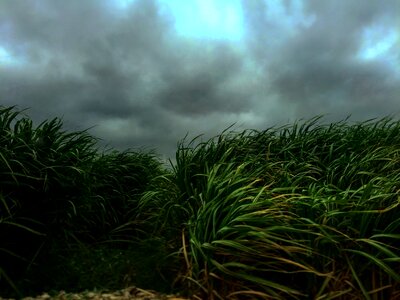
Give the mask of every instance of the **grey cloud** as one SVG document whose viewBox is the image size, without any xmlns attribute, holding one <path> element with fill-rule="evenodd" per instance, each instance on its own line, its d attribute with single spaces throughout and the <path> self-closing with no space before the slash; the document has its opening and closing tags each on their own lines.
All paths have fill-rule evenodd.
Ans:
<svg viewBox="0 0 400 300">
<path fill-rule="evenodd" d="M 271 2 L 258 0 L 242 0 L 246 31 L 246 35 L 240 45 L 228 41 L 198 40 L 180 37 L 174 30 L 174 18 L 154 0 L 135 0 L 125 12 L 113 8 L 111 0 L 58 0 L 24 1 L 0 1 L 0 45 L 6 48 L 11 54 L 24 59 L 25 63 L 18 67 L 0 65 L 0 104 L 9 105 L 17 104 L 22 108 L 31 107 L 28 113 L 37 121 L 61 115 L 70 129 L 83 129 L 94 126 L 89 131 L 103 139 L 103 143 L 122 149 L 141 146 L 154 147 L 167 156 L 173 156 L 177 141 L 187 134 L 194 135 L 205 133 L 209 136 L 217 134 L 234 122 L 244 127 L 262 127 L 328 112 L 338 119 L 351 114 L 361 119 L 395 112 L 398 106 L 400 76 L 393 76 L 393 65 L 379 59 L 368 62 L 357 59 L 363 30 L 373 24 L 380 24 L 386 28 L 393 28 L 398 14 L 394 8 L 400 1 L 282 1 L 280 18 L 271 15 Z M 398 51 L 391 49 L 394 61 L 399 60 Z M 297 9 L 303 2 L 303 12 Z"/>
<path fill-rule="evenodd" d="M 247 91 L 239 90 L 231 91 L 228 83 L 243 70 L 242 63 L 243 65 L 242 57 L 235 53 L 227 46 L 220 45 L 208 50 L 212 53 L 205 56 L 200 53 L 192 52 L 188 49 L 189 55 L 174 66 L 170 66 L 163 75 L 163 79 L 165 88 L 162 88 L 158 97 L 160 105 L 173 112 L 184 115 L 200 116 L 211 113 L 222 112 L 239 112 L 246 109 L 247 105 L 242 97 Z"/>
<path fill-rule="evenodd" d="M 337 116 L 352 114 L 360 117 L 373 114 L 393 113 L 393 105 L 400 95 L 399 84 L 387 83 L 394 75 L 384 62 L 378 60 L 371 63 L 360 61 L 357 57 L 360 48 L 363 29 L 375 22 L 385 22 L 385 26 L 395 26 L 393 10 L 400 2 L 396 1 L 389 1 L 383 6 L 381 1 L 373 1 L 362 4 L 358 1 L 309 1 L 305 10 L 305 14 L 315 14 L 315 19 L 311 26 L 299 26 L 298 31 L 293 37 L 285 33 L 285 28 L 270 28 L 274 34 L 269 38 L 279 35 L 286 37 L 286 41 L 282 39 L 277 47 L 268 47 L 268 40 L 261 39 L 261 43 L 253 43 L 261 33 L 258 28 L 265 28 L 272 21 L 259 11 L 260 7 L 256 8 L 248 4 L 246 10 L 250 19 L 255 14 L 256 24 L 250 23 L 249 27 L 253 57 L 264 65 L 265 71 L 269 76 L 270 93 L 278 96 L 283 106 L 291 106 L 296 108 L 296 115 L 307 116 L 315 114 L 328 112 Z M 266 52 L 263 48 L 269 48 Z"/>
<path fill-rule="evenodd" d="M 372 0 L 363 3 L 357 0 L 339 1 L 326 1 L 310 0 L 304 2 L 306 10 L 310 13 L 314 13 L 321 16 L 321 20 L 325 15 L 324 22 L 331 22 L 339 26 L 345 25 L 349 31 L 355 25 L 357 27 L 370 23 L 378 18 L 382 19 L 388 17 L 393 20 L 397 18 L 398 16 L 400 2 L 397 0 L 388 0 L 386 1 Z M 339 17 L 341 22 L 347 20 L 345 24 L 341 23 L 337 23 Z M 338 18 L 328 18 L 328 16 L 338 16 Z"/>
</svg>

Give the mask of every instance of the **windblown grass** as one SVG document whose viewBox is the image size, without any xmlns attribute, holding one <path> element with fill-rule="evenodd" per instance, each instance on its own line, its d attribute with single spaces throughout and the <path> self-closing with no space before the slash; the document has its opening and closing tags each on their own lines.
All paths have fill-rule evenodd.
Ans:
<svg viewBox="0 0 400 300">
<path fill-rule="evenodd" d="M 164 282 L 157 288 L 166 289 L 172 285 L 198 299 L 395 299 L 400 296 L 400 122 L 387 118 L 351 124 L 348 120 L 324 125 L 319 117 L 285 126 L 262 131 L 250 130 L 238 133 L 226 131 L 207 142 L 197 143 L 197 139 L 179 142 L 173 169 L 166 169 L 153 153 L 133 152 L 100 152 L 95 146 L 96 140 L 85 132 L 67 133 L 61 130 L 61 121 L 57 119 L 45 122 L 34 128 L 31 121 L 13 108 L 1 108 L 0 113 L 0 285 L 26 291 L 45 288 L 80 289 L 99 287 L 117 288 L 133 283 L 152 289 L 152 284 Z M 64 280 L 44 276 L 63 269 Z M 33 280 L 39 275 L 46 277 L 46 283 Z"/>
<path fill-rule="evenodd" d="M 10 287 L 15 291 L 34 291 L 53 284 L 52 288 L 63 288 L 58 282 L 74 284 L 76 274 L 91 272 L 89 265 L 96 267 L 100 263 L 83 254 L 88 251 L 95 253 L 110 252 L 109 248 L 119 254 L 121 249 L 131 254 L 132 243 L 143 240 L 146 236 L 138 230 L 136 222 L 137 209 L 141 195 L 152 178 L 163 173 L 162 165 L 153 153 L 126 151 L 101 152 L 95 146 L 97 141 L 85 131 L 68 133 L 62 130 L 62 121 L 57 118 L 41 123 L 35 128 L 30 119 L 14 107 L 0 107 L 0 289 L 4 294 Z M 87 282 L 64 288 L 90 288 L 101 281 L 88 275 Z M 105 275 L 102 282 L 106 286 L 120 275 L 114 274 L 115 270 L 110 270 L 108 279 Z M 76 261 L 76 257 L 85 258 L 91 262 Z M 111 256 L 108 260 L 112 266 L 114 262 Z"/>
<path fill-rule="evenodd" d="M 142 198 L 143 210 L 154 212 L 153 222 L 158 219 L 160 231 L 173 230 L 176 237 L 181 229 L 181 254 L 186 266 L 181 277 L 188 290 L 209 299 L 334 299 L 389 299 L 399 296 L 400 285 L 399 218 L 400 124 L 389 119 L 375 120 L 350 125 L 344 121 L 327 125 L 319 125 L 319 117 L 309 121 L 281 128 L 239 133 L 226 133 L 199 145 L 180 143 L 173 174 L 161 178 L 160 188 L 150 192 Z"/>
</svg>

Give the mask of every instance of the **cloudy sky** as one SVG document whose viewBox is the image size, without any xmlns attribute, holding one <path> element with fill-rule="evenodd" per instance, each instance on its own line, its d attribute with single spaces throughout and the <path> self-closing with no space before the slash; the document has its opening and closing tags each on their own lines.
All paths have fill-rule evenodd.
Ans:
<svg viewBox="0 0 400 300">
<path fill-rule="evenodd" d="M 188 133 L 190 138 L 202 133 L 207 137 L 215 135 L 234 123 L 237 130 L 249 128 L 261 129 L 323 114 L 326 122 L 341 120 L 350 114 L 355 121 L 390 115 L 400 118 L 400 0 L 285 0 L 5 0 L 0 0 L 0 105 L 17 105 L 21 109 L 30 108 L 27 113 L 37 123 L 49 118 L 61 116 L 67 129 L 77 130 L 91 127 L 90 132 L 114 148 L 123 149 L 141 147 L 154 148 L 166 158 L 174 155 L 177 142 Z"/>
</svg>

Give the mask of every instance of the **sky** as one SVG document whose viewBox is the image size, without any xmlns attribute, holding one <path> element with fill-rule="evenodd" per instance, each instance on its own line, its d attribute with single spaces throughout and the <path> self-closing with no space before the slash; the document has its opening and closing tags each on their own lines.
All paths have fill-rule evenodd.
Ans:
<svg viewBox="0 0 400 300">
<path fill-rule="evenodd" d="M 203 134 L 205 139 L 217 135 L 232 124 L 234 130 L 255 129 L 261 130 L 324 114 L 323 122 L 336 122 L 351 116 L 349 120 L 358 121 L 389 116 L 400 119 L 400 0 L 292 0 L 28 0 L 0 0 L 0 105 L 8 106 L 17 105 L 19 109 L 30 108 L 25 112 L 38 124 L 44 120 L 60 116 L 67 130 L 81 130 L 89 128 L 90 133 L 101 140 L 100 144 L 120 150 L 144 148 L 155 149 L 163 158 L 173 158 L 179 141 L 187 135 L 191 138 Z"/>
</svg>

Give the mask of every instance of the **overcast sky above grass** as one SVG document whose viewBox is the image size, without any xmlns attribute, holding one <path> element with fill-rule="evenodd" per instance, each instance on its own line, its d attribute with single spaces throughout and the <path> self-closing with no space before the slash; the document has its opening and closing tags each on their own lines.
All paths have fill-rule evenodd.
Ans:
<svg viewBox="0 0 400 300">
<path fill-rule="evenodd" d="M 89 131 L 111 146 L 120 149 L 140 147 L 156 148 L 161 155 L 174 156 L 176 143 L 188 133 L 190 137 L 203 133 L 211 137 L 236 122 L 236 129 L 255 128 L 260 129 L 326 113 L 326 122 L 341 120 L 351 114 L 354 121 L 389 115 L 400 116 L 400 0 L 306 0 L 302 1 L 222 0 L 1 0 L 0 5 L 0 105 L 17 105 L 21 109 L 30 108 L 27 113 L 37 122 L 58 116 L 62 117 L 67 128 L 75 130 L 95 126 Z"/>
</svg>

